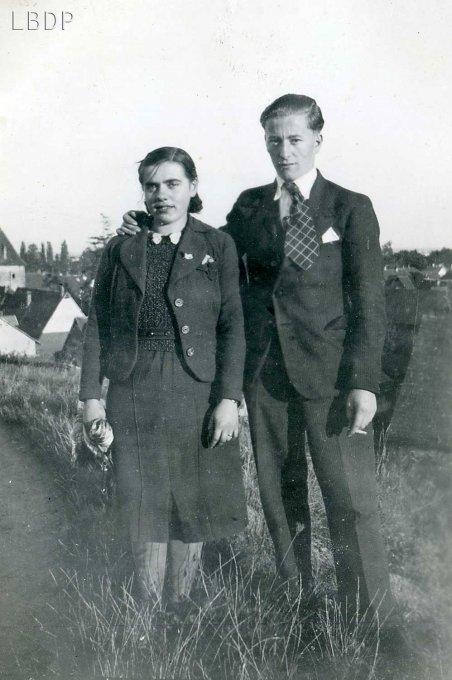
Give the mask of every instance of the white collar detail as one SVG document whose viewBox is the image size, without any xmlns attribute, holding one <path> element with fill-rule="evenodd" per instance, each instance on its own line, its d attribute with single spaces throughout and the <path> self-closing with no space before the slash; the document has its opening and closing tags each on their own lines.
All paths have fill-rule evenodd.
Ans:
<svg viewBox="0 0 452 680">
<path fill-rule="evenodd" d="M 317 176 L 317 170 L 315 167 L 300 177 L 293 181 L 298 187 L 301 193 L 305 199 L 309 199 L 311 191 Z M 280 177 L 276 175 L 276 180 L 277 184 L 276 191 L 274 197 L 275 201 L 281 199 L 283 185 L 285 181 Z"/>
<path fill-rule="evenodd" d="M 160 233 L 153 231 L 149 231 L 149 235 L 153 243 L 157 245 L 160 244 L 164 235 Z M 174 246 L 179 243 L 183 231 L 177 231 L 167 235 Z"/>
</svg>

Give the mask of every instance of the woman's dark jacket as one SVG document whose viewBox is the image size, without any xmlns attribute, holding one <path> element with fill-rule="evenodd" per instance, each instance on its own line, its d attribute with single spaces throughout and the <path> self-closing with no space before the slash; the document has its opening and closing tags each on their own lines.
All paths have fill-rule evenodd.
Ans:
<svg viewBox="0 0 452 680">
<path fill-rule="evenodd" d="M 181 238 L 167 286 L 167 297 L 174 317 L 185 367 L 200 381 L 214 383 L 215 398 L 241 399 L 245 349 L 242 308 L 239 291 L 237 253 L 231 237 L 190 216 Z M 149 228 L 143 227 L 138 235 L 131 237 L 114 237 L 105 248 L 97 271 L 85 337 L 79 399 L 100 398 L 103 377 L 115 381 L 125 381 L 130 375 L 136 362 L 138 347 L 137 325 L 146 281 L 146 246 Z"/>
</svg>

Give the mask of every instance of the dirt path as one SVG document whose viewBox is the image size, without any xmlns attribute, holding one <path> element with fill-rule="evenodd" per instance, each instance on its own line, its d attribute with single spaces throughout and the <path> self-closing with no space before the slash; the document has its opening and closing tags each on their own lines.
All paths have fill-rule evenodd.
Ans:
<svg viewBox="0 0 452 680">
<path fill-rule="evenodd" d="M 64 551 L 59 541 L 64 539 L 65 525 L 64 507 L 51 472 L 38 459 L 24 440 L 19 429 L 7 426 L 0 419 L 0 457 L 1 463 L 0 486 L 0 677 L 6 680 L 23 680 L 59 677 L 58 670 L 64 648 L 58 629 L 57 617 L 52 607 L 57 604 L 58 590 L 49 570 L 57 573 L 65 558 Z"/>
</svg>

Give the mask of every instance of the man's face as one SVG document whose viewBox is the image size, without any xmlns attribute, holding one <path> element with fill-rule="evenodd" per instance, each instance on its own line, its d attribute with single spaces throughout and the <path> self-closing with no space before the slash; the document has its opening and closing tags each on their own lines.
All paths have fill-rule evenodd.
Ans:
<svg viewBox="0 0 452 680">
<path fill-rule="evenodd" d="M 155 166 L 148 166 L 144 168 L 142 176 L 142 185 L 146 204 L 149 212 L 154 218 L 157 225 L 167 225 L 177 221 L 187 215 L 190 199 L 197 193 L 197 184 L 188 179 L 182 166 L 176 162 L 167 161 Z"/>
<path fill-rule="evenodd" d="M 309 128 L 306 114 L 300 113 L 270 118 L 265 125 L 265 136 L 266 146 L 277 173 L 284 181 L 291 181 L 295 180 L 313 168 L 315 157 L 319 150 L 322 142 L 322 136 L 320 132 L 316 132 Z"/>
</svg>

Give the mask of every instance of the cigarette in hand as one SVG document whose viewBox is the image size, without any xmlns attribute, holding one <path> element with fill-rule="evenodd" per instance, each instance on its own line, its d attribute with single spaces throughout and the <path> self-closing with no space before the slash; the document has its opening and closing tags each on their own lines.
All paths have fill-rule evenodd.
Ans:
<svg viewBox="0 0 452 680">
<path fill-rule="evenodd" d="M 350 437 L 354 435 L 355 434 L 367 435 L 368 434 L 367 431 L 360 429 L 356 429 L 353 433 L 350 431 L 349 430 L 348 436 Z"/>
</svg>

